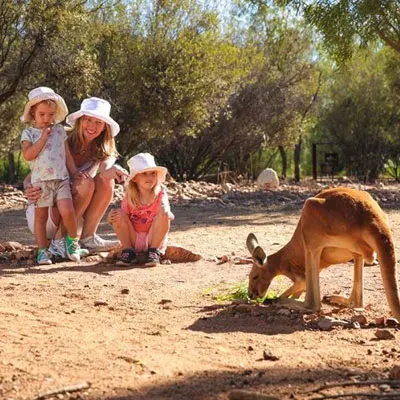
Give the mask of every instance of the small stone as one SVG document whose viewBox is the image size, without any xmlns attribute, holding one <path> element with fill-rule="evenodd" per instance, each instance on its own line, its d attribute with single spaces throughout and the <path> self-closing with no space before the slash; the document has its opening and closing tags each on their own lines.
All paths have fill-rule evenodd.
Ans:
<svg viewBox="0 0 400 400">
<path fill-rule="evenodd" d="M 94 306 L 107 306 L 108 304 L 108 302 L 104 300 L 97 300 L 94 302 Z"/>
<path fill-rule="evenodd" d="M 327 331 L 332 329 L 333 325 L 332 319 L 326 317 L 322 317 L 318 322 L 318 327 L 320 330 Z"/>
<path fill-rule="evenodd" d="M 278 361 L 279 359 L 280 358 L 274 355 L 269 351 L 264 350 L 263 353 L 263 358 L 264 360 L 273 361 Z"/>
<path fill-rule="evenodd" d="M 375 332 L 375 336 L 380 340 L 390 340 L 395 339 L 395 336 L 388 330 L 383 329 L 379 329 Z"/>
<path fill-rule="evenodd" d="M 399 321 L 396 318 L 392 317 L 391 318 L 387 318 L 386 322 L 386 326 L 389 327 L 395 327 L 399 325 Z"/>
<path fill-rule="evenodd" d="M 379 317 L 375 319 L 375 325 L 378 327 L 382 327 L 386 326 L 386 318 L 384 317 Z"/>
<path fill-rule="evenodd" d="M 121 290 L 121 294 L 129 294 L 129 292 L 130 292 L 128 288 L 124 288 Z"/>
<path fill-rule="evenodd" d="M 364 315 L 360 314 L 352 316 L 351 321 L 352 322 L 356 322 L 360 325 L 362 326 L 367 324 L 367 319 Z"/>
<path fill-rule="evenodd" d="M 400 380 L 400 366 L 396 366 L 392 368 L 389 375 L 389 379 L 394 380 Z"/>
</svg>

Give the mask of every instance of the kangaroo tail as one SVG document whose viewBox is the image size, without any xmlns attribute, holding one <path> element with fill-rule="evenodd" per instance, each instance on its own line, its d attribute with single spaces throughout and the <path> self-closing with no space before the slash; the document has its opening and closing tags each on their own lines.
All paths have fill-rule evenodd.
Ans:
<svg viewBox="0 0 400 400">
<path fill-rule="evenodd" d="M 400 320 L 400 302 L 399 295 L 396 272 L 396 259 L 394 245 L 389 227 L 385 226 L 378 226 L 374 225 L 372 229 L 372 235 L 373 247 L 377 252 L 383 284 L 389 307 L 394 317 Z"/>
</svg>

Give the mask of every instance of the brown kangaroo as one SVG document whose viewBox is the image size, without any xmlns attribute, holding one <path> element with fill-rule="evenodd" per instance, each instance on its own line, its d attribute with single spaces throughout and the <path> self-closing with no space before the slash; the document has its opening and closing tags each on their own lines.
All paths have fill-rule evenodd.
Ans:
<svg viewBox="0 0 400 400">
<path fill-rule="evenodd" d="M 316 311 L 320 310 L 321 305 L 319 275 L 320 271 L 329 266 L 354 260 L 354 276 L 352 292 L 349 298 L 338 296 L 329 296 L 330 302 L 344 304 L 353 307 L 363 307 L 363 271 L 364 261 L 372 262 L 376 251 L 380 265 L 380 269 L 387 300 L 391 311 L 396 318 L 400 320 L 400 303 L 396 275 L 396 262 L 395 251 L 387 216 L 367 192 L 348 188 L 325 189 L 313 197 L 306 200 L 298 224 L 290 241 L 277 252 L 267 257 L 263 249 L 259 246 L 255 235 L 251 233 L 247 239 L 247 246 L 253 258 L 253 266 L 249 276 L 248 294 L 251 299 L 264 296 L 273 278 L 278 275 L 285 275 L 293 281 L 293 285 L 279 297 L 297 299 L 306 290 L 304 307 Z"/>
</svg>

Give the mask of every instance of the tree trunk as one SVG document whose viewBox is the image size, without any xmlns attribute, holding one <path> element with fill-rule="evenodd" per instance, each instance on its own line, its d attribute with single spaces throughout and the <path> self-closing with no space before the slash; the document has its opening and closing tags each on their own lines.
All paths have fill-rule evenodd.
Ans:
<svg viewBox="0 0 400 400">
<path fill-rule="evenodd" d="M 297 144 L 295 144 L 294 155 L 294 178 L 296 182 L 299 182 L 300 180 L 300 164 L 301 154 L 302 140 L 302 136 L 300 136 Z"/>
<path fill-rule="evenodd" d="M 16 173 L 15 166 L 14 153 L 11 151 L 9 151 L 8 154 L 8 173 L 9 183 L 14 183 L 15 181 Z"/>
<path fill-rule="evenodd" d="M 287 175 L 287 155 L 285 150 L 283 146 L 278 146 L 278 147 L 281 157 L 282 168 L 281 177 L 282 179 L 286 179 Z"/>
</svg>

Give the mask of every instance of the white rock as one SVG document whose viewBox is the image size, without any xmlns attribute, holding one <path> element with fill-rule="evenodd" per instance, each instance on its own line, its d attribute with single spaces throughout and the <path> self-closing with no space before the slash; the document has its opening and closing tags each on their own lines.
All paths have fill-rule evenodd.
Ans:
<svg viewBox="0 0 400 400">
<path fill-rule="evenodd" d="M 265 168 L 259 175 L 257 179 L 257 185 L 259 189 L 275 189 L 279 187 L 279 179 L 276 172 L 274 170 L 270 168 Z"/>
</svg>

